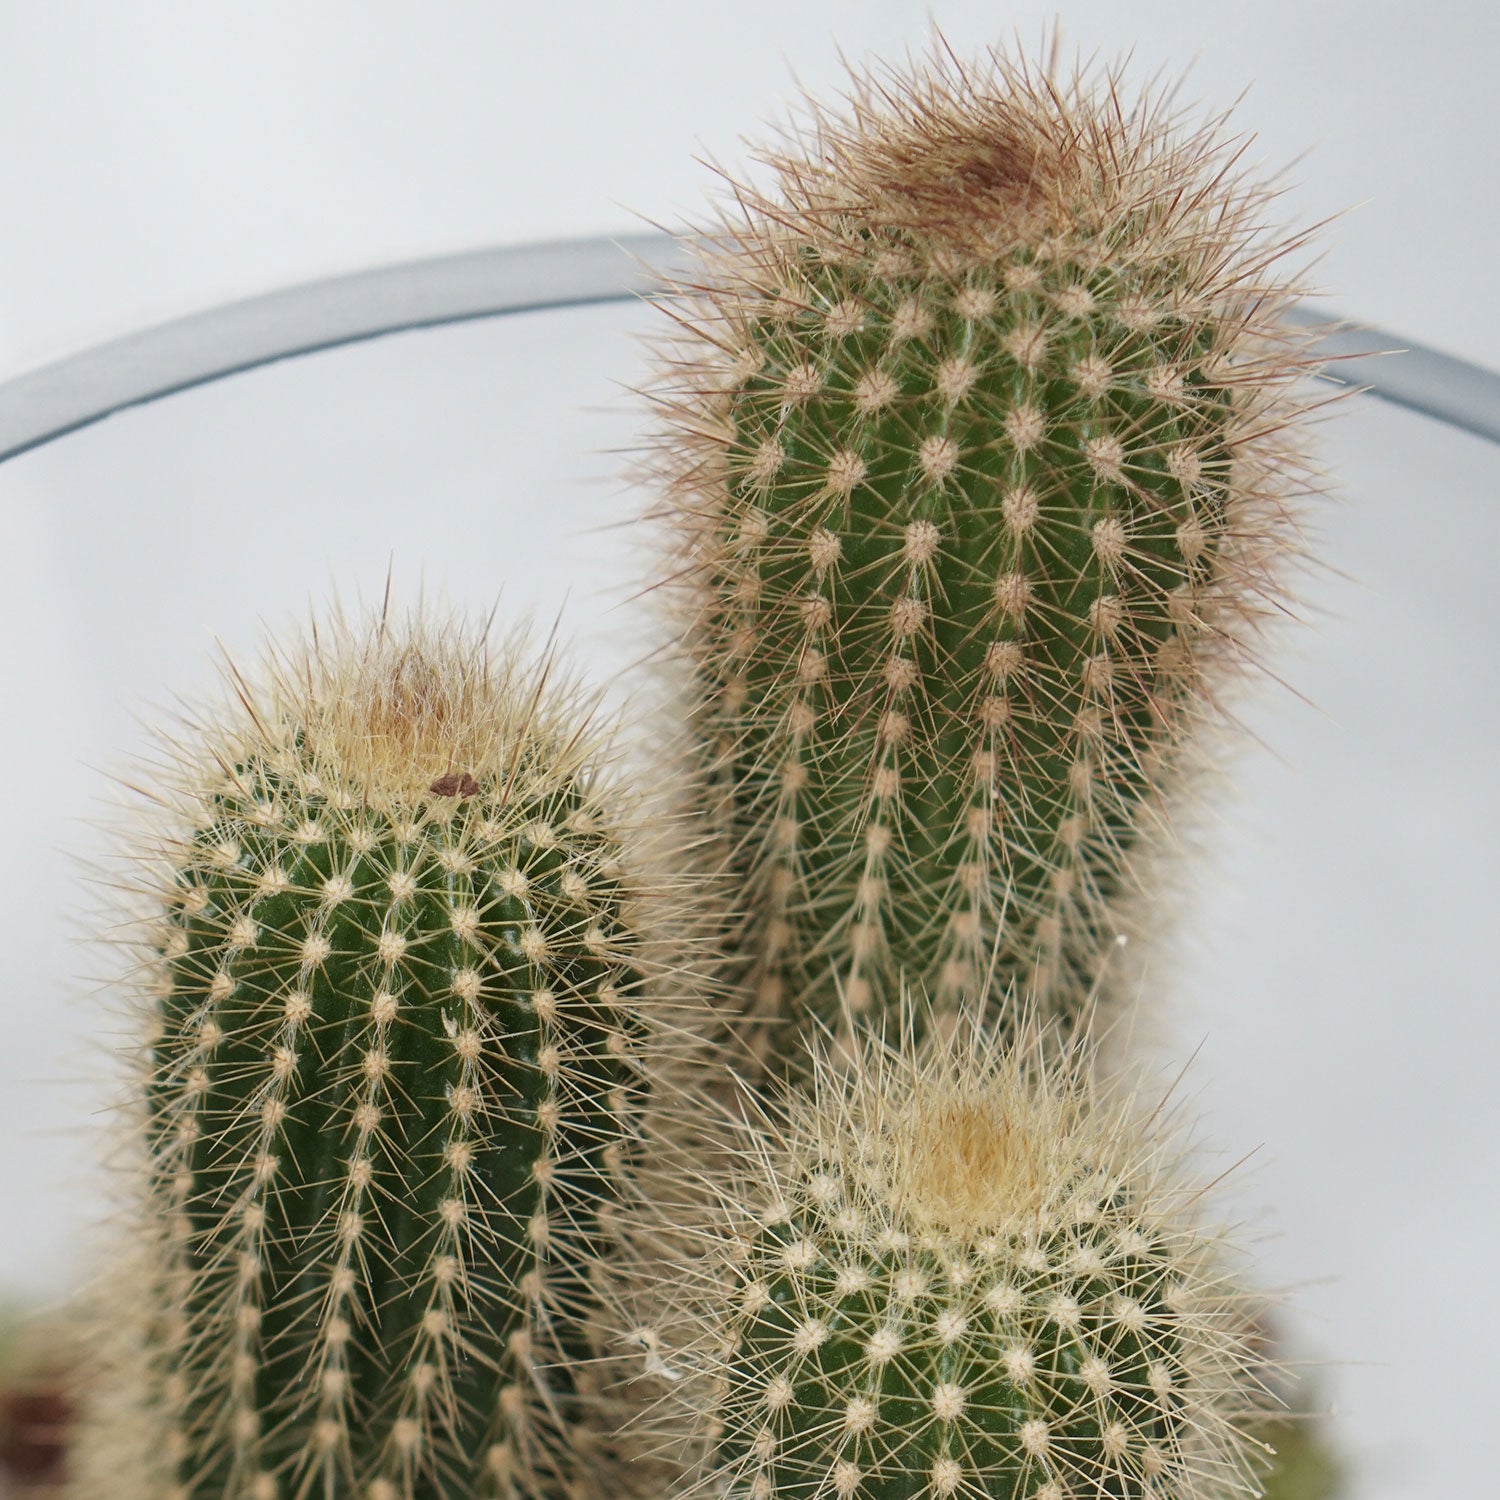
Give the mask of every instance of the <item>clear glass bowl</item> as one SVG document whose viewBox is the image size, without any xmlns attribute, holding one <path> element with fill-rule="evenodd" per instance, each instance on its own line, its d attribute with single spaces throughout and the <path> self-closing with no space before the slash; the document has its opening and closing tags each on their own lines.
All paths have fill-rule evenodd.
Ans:
<svg viewBox="0 0 1500 1500">
<path fill-rule="evenodd" d="M 1171 999 L 1162 1055 L 1192 1061 L 1181 1089 L 1223 1166 L 1255 1151 L 1221 1186 L 1225 1210 L 1259 1235 L 1257 1278 L 1288 1293 L 1294 1351 L 1319 1362 L 1362 1500 L 1483 1494 L 1495 1475 L 1489 1440 L 1500 1285 L 1491 1268 L 1500 1225 L 1496 908 L 1500 901 L 1499 517 L 1491 446 L 1425 419 L 1354 397 L 1326 424 L 1325 454 L 1339 497 L 1312 515 L 1303 625 L 1281 639 L 1220 782 L 1208 786 L 1177 937 L 1151 971 Z M 558 624 L 585 673 L 615 695 L 648 639 L 631 523 L 642 502 L 618 477 L 640 413 L 620 392 L 643 368 L 628 338 L 661 316 L 643 305 L 559 310 L 404 334 L 269 366 L 122 415 L 0 465 L 0 651 L 4 658 L 0 814 L 8 860 L 0 884 L 0 1293 L 59 1294 L 81 1273 L 116 1015 L 89 975 L 108 973 L 109 956 L 79 941 L 94 903 L 78 867 L 103 848 L 110 781 L 147 740 L 138 722 L 209 685 L 213 650 L 251 655 L 259 633 L 329 596 L 379 598 L 390 570 L 398 596 L 437 592 L 467 607 Z"/>
</svg>

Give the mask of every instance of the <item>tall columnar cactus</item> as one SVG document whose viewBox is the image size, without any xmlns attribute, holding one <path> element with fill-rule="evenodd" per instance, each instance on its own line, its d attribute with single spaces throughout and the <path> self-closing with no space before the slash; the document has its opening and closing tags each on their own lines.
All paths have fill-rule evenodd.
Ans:
<svg viewBox="0 0 1500 1500">
<path fill-rule="evenodd" d="M 155 1500 L 462 1500 L 586 1492 L 591 1477 L 590 1277 L 649 1084 L 638 1050 L 654 1025 L 649 893 L 628 858 L 628 818 L 599 767 L 600 744 L 567 694 L 478 631 L 381 619 L 365 631 L 337 623 L 273 658 L 263 680 L 231 678 L 237 703 L 221 721 L 182 737 L 157 795 L 160 814 L 134 847 L 140 873 L 139 978 L 151 1024 L 135 1106 L 141 1180 L 119 1264 L 136 1267 L 109 1314 L 126 1332 L 82 1443 L 83 1493 Z"/>
<path fill-rule="evenodd" d="M 997 59 L 974 69 L 940 60 L 918 75 L 859 78 L 842 116 L 810 103 L 808 129 L 765 157 L 775 181 L 765 193 L 734 187 L 732 209 L 696 245 L 697 267 L 682 276 L 661 363 L 661 427 L 646 462 L 668 497 L 660 509 L 699 694 L 699 731 L 720 774 L 732 859 L 749 901 L 743 942 L 760 1011 L 770 1017 L 880 1015 L 907 981 L 942 1002 L 1020 989 L 1048 1015 L 1074 1017 L 1094 990 L 1114 937 L 1129 929 L 1143 861 L 1159 841 L 1190 731 L 1252 654 L 1260 620 L 1283 605 L 1275 581 L 1295 536 L 1287 504 L 1309 486 L 1292 387 L 1308 356 L 1282 319 L 1291 292 L 1274 267 L 1287 248 L 1261 232 L 1265 190 L 1237 176 L 1217 123 L 1191 131 L 1152 98 L 1127 108 L 1115 77 L 1065 79 Z M 791 1026 L 784 1055 L 801 1055 Z"/>
<path fill-rule="evenodd" d="M 688 1238 L 677 1276 L 662 1274 L 649 1237 L 638 1299 L 624 1298 L 621 1329 L 648 1351 L 647 1370 L 665 1374 L 661 1436 L 682 1440 L 697 1481 L 685 1493 L 773 1500 L 895 1500 L 984 1496 L 996 1500 L 1139 1500 L 1255 1493 L 1253 1419 L 1263 1399 L 1251 1346 L 1253 1303 L 1236 1291 L 1219 1237 L 1199 1221 L 1196 1191 L 1173 1180 L 1169 1145 L 1131 1111 L 1092 1092 L 1078 1053 L 1049 1060 L 1034 1043 L 1011 1049 L 967 1023 L 949 1040 L 887 1051 L 868 1037 L 836 1066 L 816 1066 L 808 1096 L 794 1099 L 787 1133 L 748 1142 L 739 1175 L 714 1184 L 722 1208 Z"/>
</svg>

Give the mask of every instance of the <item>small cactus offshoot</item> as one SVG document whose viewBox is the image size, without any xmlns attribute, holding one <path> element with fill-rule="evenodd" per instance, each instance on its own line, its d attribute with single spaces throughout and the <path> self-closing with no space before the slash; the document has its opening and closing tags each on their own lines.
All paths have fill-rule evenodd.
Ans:
<svg viewBox="0 0 1500 1500">
<path fill-rule="evenodd" d="M 1219 1237 L 1199 1221 L 1196 1191 L 1173 1180 L 1170 1146 L 1128 1109 L 1098 1096 L 1076 1051 L 1050 1062 L 1034 1040 L 1013 1048 L 964 1023 L 950 1040 L 888 1050 L 870 1038 L 853 1060 L 816 1061 L 809 1096 L 791 1099 L 789 1131 L 749 1142 L 738 1179 L 715 1184 L 722 1210 L 687 1245 L 675 1279 L 643 1257 L 645 1289 L 621 1320 L 653 1371 L 671 1376 L 658 1423 L 663 1440 L 682 1439 L 697 1479 L 688 1493 L 775 1500 L 985 1496 L 1000 1500 L 1219 1496 L 1254 1489 L 1252 1423 L 1264 1394 L 1253 1374 L 1251 1301 L 1236 1290 Z"/>
<path fill-rule="evenodd" d="M 1157 98 L 1130 105 L 1116 76 L 1066 78 L 994 57 L 973 68 L 942 58 L 916 74 L 859 76 L 842 114 L 809 102 L 807 128 L 764 156 L 773 180 L 764 193 L 735 185 L 730 210 L 699 239 L 661 346 L 659 433 L 644 462 L 667 496 L 659 510 L 699 695 L 698 729 L 720 779 L 725 826 L 749 907 L 741 943 L 758 1012 L 785 1021 L 782 1057 L 798 1059 L 797 1022 L 885 1012 L 907 981 L 942 1004 L 1017 989 L 1045 1015 L 1073 1020 L 1094 992 L 1115 937 L 1130 929 L 1146 857 L 1159 843 L 1190 732 L 1252 655 L 1259 622 L 1284 605 L 1276 581 L 1296 538 L 1289 506 L 1310 484 L 1294 387 L 1310 356 L 1283 316 L 1293 291 L 1278 264 L 1292 245 L 1264 233 L 1265 188 L 1239 174 L 1218 122 L 1191 130 Z"/>
<path fill-rule="evenodd" d="M 601 744 L 568 694 L 481 629 L 379 618 L 366 628 L 325 623 L 253 679 L 230 673 L 234 704 L 220 720 L 180 736 L 157 788 L 154 824 L 133 843 L 139 878 L 138 977 L 150 1023 L 134 1108 L 141 1182 L 130 1211 L 133 1319 L 119 1304 L 118 1389 L 104 1376 L 81 1442 L 92 1494 L 168 1500 L 448 1500 L 578 1493 L 592 1462 L 590 1277 L 649 1085 L 637 1054 L 654 1014 L 641 881 L 628 868 L 627 818 L 600 767 Z"/>
<path fill-rule="evenodd" d="M 0 1495 L 9 1500 L 53 1500 L 65 1492 L 79 1372 L 76 1327 L 72 1315 L 0 1307 Z"/>
</svg>

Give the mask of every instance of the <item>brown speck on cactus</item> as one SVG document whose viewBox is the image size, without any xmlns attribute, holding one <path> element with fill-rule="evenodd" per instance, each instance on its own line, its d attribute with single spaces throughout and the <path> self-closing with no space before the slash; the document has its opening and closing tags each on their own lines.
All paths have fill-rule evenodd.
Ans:
<svg viewBox="0 0 1500 1500">
<path fill-rule="evenodd" d="M 464 798 L 476 796 L 481 792 L 478 782 L 468 773 L 449 772 L 432 783 L 428 790 L 433 794 L 442 797 L 459 797 Z"/>
</svg>

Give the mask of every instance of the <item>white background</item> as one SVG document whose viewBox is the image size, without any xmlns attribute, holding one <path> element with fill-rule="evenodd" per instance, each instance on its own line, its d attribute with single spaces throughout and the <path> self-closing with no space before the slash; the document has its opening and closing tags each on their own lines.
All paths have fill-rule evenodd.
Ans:
<svg viewBox="0 0 1500 1500">
<path fill-rule="evenodd" d="M 1296 1287 L 1291 1318 L 1299 1349 L 1320 1360 L 1364 1500 L 1491 1494 L 1498 1203 L 1494 909 L 1500 895 L 1495 572 L 1500 543 L 1493 448 L 1354 402 L 1326 436 L 1342 499 L 1322 512 L 1306 629 L 1274 666 L 1292 687 L 1257 698 L 1232 790 L 1215 794 L 1174 990 L 1173 1052 L 1199 1051 L 1186 1086 L 1227 1160 L 1264 1146 L 1226 1191 L 1259 1235 L 1262 1280 Z M 99 963 L 73 940 L 86 901 L 66 855 L 88 855 L 106 768 L 141 739 L 131 716 L 203 685 L 213 637 L 238 650 L 327 590 L 378 592 L 390 560 L 409 595 L 421 580 L 469 606 L 562 617 L 600 679 L 633 654 L 627 553 L 608 525 L 638 503 L 612 477 L 635 420 L 616 390 L 640 374 L 628 334 L 652 316 L 629 308 L 542 316 L 399 338 L 242 376 L 106 423 L 0 467 L 0 1036 L 0 1296 L 61 1292 L 77 1273 L 102 1011 L 82 976 Z M 694 155 L 743 160 L 739 138 L 789 99 L 793 72 L 813 90 L 838 86 L 838 51 L 894 57 L 925 42 L 927 7 L 890 3 L 556 5 L 548 14 L 504 4 L 13 4 L 0 6 L 0 377 L 108 336 L 237 295 L 392 259 L 561 234 L 619 231 L 697 210 L 709 178 Z M 1500 223 L 1500 12 L 1486 4 L 1135 4 L 1063 11 L 1067 40 L 1108 57 L 1134 46 L 1133 77 L 1193 66 L 1186 96 L 1238 109 L 1266 164 L 1298 161 L 1285 202 L 1297 223 L 1352 208 L 1328 233 L 1320 278 L 1337 308 L 1493 365 L 1500 361 L 1493 255 Z M 932 11 L 960 54 L 1017 31 L 1034 45 L 1050 7 L 945 4 Z"/>
<path fill-rule="evenodd" d="M 1260 137 L 1256 155 L 1275 167 L 1297 161 L 1287 210 L 1305 223 L 1353 208 L 1330 237 L 1324 280 L 1358 314 L 1480 359 L 1493 354 L 1500 334 L 1492 254 L 1500 213 L 1493 187 L 1500 174 L 1495 78 L 1500 55 L 1500 9 L 1482 0 L 1220 0 L 1207 4 L 1099 0 L 1070 6 L 882 0 L 777 0 L 757 6 L 650 0 L 630 4 L 345 0 L 268 0 L 254 4 L 7 0 L 0 16 L 0 372 L 150 320 L 291 280 L 401 257 L 546 235 L 604 231 L 698 207 L 706 179 L 693 154 L 738 160 L 740 136 L 779 109 L 794 74 L 815 91 L 838 87 L 838 52 L 896 58 L 925 42 L 929 12 L 961 54 L 1018 35 L 1032 48 L 1054 15 L 1077 50 L 1110 58 L 1134 49 L 1136 77 L 1193 69 L 1185 95 L 1222 109 L 1249 89 L 1239 120 Z"/>
</svg>

